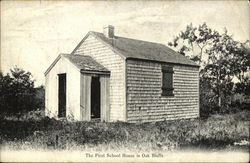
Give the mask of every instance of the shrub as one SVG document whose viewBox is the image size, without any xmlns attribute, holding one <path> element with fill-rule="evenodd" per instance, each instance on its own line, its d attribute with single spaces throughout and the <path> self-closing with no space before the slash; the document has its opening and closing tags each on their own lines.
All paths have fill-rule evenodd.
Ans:
<svg viewBox="0 0 250 163">
<path fill-rule="evenodd" d="M 42 87 L 38 88 L 34 88 L 34 81 L 30 72 L 27 72 L 19 68 L 15 68 L 10 70 L 12 74 L 8 74 L 4 75 L 0 73 L 0 109 L 1 114 L 6 113 L 10 114 L 21 115 L 21 113 L 26 112 L 31 110 L 35 110 L 38 108 L 42 108 L 44 105 L 44 88 Z"/>
</svg>

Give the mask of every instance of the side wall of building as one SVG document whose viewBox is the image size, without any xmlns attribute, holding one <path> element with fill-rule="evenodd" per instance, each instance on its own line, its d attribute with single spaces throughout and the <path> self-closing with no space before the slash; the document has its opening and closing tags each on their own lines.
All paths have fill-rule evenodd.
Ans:
<svg viewBox="0 0 250 163">
<path fill-rule="evenodd" d="M 172 65 L 174 71 L 173 78 L 174 96 L 162 96 L 161 94 L 162 78 L 161 63 L 152 62 L 136 60 L 127 60 L 127 64 L 126 68 L 127 74 L 126 78 L 127 84 L 127 118 L 128 122 L 144 122 L 157 121 L 179 119 L 190 118 L 194 118 L 199 117 L 199 68 L 195 67 L 186 66 L 178 65 Z"/>
<path fill-rule="evenodd" d="M 66 116 L 70 119 L 80 120 L 80 72 L 72 63 L 62 56 L 50 71 L 45 77 L 45 114 L 50 117 L 54 117 L 57 118 L 58 116 L 58 74 L 66 73 Z"/>
<path fill-rule="evenodd" d="M 111 72 L 110 77 L 110 110 L 110 121 L 115 121 L 119 120 L 122 121 L 126 121 L 125 112 L 126 97 L 125 88 L 125 61 L 122 57 L 117 54 L 110 48 L 106 45 L 90 34 L 87 39 L 83 42 L 73 54 L 80 55 L 88 55 L 95 59 L 96 61 L 105 67 Z"/>
</svg>

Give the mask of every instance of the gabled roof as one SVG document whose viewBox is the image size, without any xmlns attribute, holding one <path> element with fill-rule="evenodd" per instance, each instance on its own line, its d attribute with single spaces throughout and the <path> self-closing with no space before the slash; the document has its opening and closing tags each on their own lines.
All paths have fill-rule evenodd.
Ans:
<svg viewBox="0 0 250 163">
<path fill-rule="evenodd" d="M 107 73 L 111 72 L 99 63 L 95 61 L 92 57 L 88 56 L 67 54 L 60 54 L 51 65 L 47 70 L 46 69 L 45 76 L 51 70 L 61 57 L 63 57 L 67 59 L 81 71 L 88 72 L 86 71 L 97 72 L 103 72 Z"/>
<path fill-rule="evenodd" d="M 90 31 L 85 37 L 73 51 L 72 55 L 76 50 L 84 41 L 90 34 L 94 36 L 98 39 L 102 41 L 109 46 L 115 51 L 119 53 L 123 57 L 126 59 L 130 58 L 137 59 L 141 59 L 146 60 L 163 62 L 170 63 L 182 64 L 185 65 L 198 66 L 197 64 L 186 57 L 176 52 L 170 48 L 162 44 L 133 39 L 115 36 L 113 39 L 108 38 L 102 33 Z"/>
</svg>

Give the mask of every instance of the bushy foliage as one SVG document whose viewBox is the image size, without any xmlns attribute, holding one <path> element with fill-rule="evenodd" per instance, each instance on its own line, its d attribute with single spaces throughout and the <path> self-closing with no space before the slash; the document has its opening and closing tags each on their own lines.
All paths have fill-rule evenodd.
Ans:
<svg viewBox="0 0 250 163">
<path fill-rule="evenodd" d="M 34 103 L 35 101 L 35 106 L 38 108 L 45 108 L 45 89 L 43 85 L 41 86 L 40 86 L 36 88 L 34 88 L 35 90 L 35 98 L 34 96 L 35 100 Z"/>
<path fill-rule="evenodd" d="M 27 72 L 17 67 L 10 70 L 10 74 L 3 75 L 5 74 L 0 73 L 0 109 L 1 113 L 16 114 L 29 111 L 32 110 L 37 109 L 41 103 L 39 105 L 37 102 L 36 94 L 36 90 L 34 87 L 34 81 L 30 72 Z"/>
<path fill-rule="evenodd" d="M 235 91 L 233 92 L 238 93 L 242 93 L 246 95 L 250 96 L 250 79 L 248 78 L 246 78 L 240 82 L 235 84 L 235 88 L 234 89 Z"/>
</svg>

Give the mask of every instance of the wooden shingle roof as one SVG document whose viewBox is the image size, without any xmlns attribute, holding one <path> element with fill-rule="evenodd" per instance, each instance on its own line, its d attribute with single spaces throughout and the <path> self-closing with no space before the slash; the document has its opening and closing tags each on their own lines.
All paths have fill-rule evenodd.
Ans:
<svg viewBox="0 0 250 163">
<path fill-rule="evenodd" d="M 95 61 L 92 57 L 84 55 L 75 55 L 67 54 L 63 54 L 61 55 L 69 59 L 69 61 L 73 63 L 76 67 L 83 71 L 92 71 L 105 72 L 109 72 L 109 70 L 107 69 L 99 63 Z"/>
<path fill-rule="evenodd" d="M 63 57 L 67 59 L 74 65 L 82 72 L 100 72 L 109 74 L 111 72 L 99 63 L 95 61 L 92 57 L 84 55 L 80 55 L 64 54 L 60 54 L 54 61 L 46 71 L 44 74 L 47 75 L 54 66 L 59 60 L 59 59 Z"/>
<path fill-rule="evenodd" d="M 162 44 L 133 39 L 115 36 L 114 38 L 108 38 L 102 33 L 96 32 L 90 31 L 87 36 L 90 34 L 94 35 L 97 39 L 98 38 L 110 46 L 116 51 L 117 51 L 123 56 L 127 59 L 128 58 L 141 59 L 153 61 L 157 61 L 171 63 L 181 64 L 194 66 L 198 66 L 196 63 L 184 56 L 176 52 L 170 48 Z M 83 39 L 82 42 L 84 41 Z"/>
</svg>

